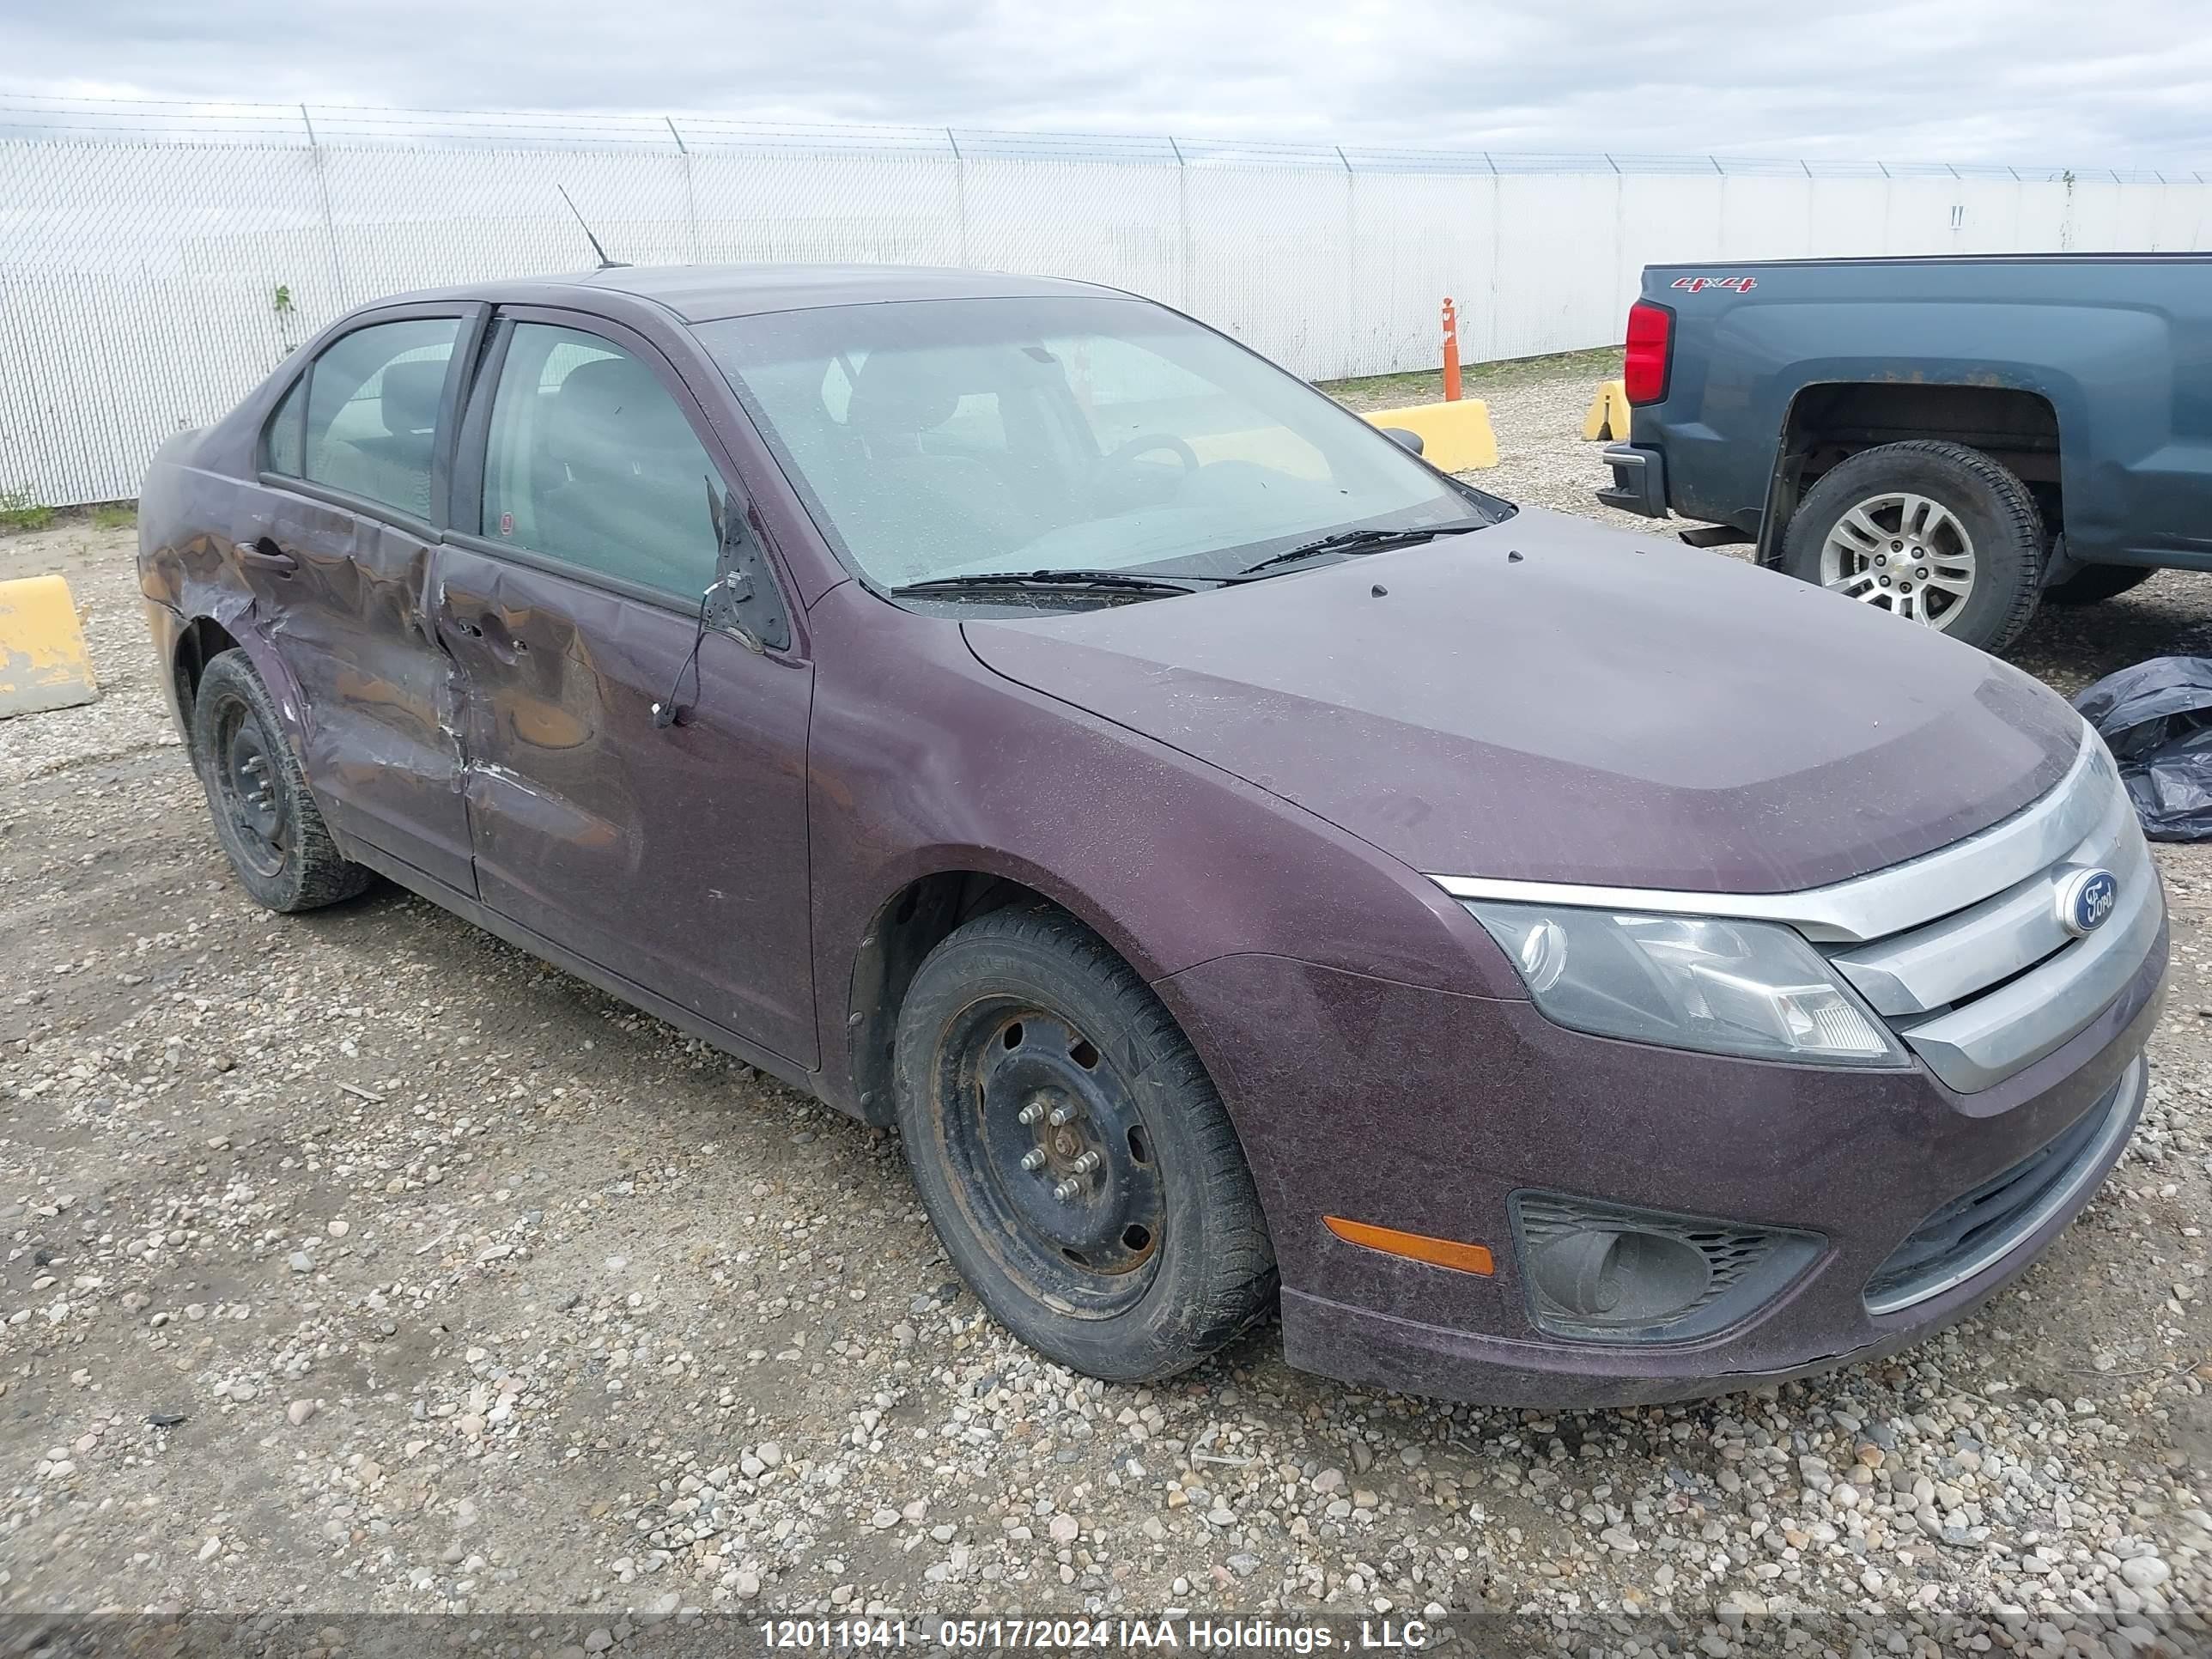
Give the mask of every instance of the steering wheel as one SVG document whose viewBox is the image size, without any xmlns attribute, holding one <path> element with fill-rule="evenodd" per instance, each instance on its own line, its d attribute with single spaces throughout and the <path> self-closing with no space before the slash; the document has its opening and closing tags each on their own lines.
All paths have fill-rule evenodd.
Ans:
<svg viewBox="0 0 2212 1659">
<path fill-rule="evenodd" d="M 1136 457 L 1159 450 L 1174 453 L 1183 471 L 1178 486 L 1202 465 L 1190 445 L 1180 437 L 1166 433 L 1139 434 L 1115 447 L 1099 459 L 1094 471 L 1092 491 L 1095 497 L 1115 471 L 1125 467 Z"/>
</svg>

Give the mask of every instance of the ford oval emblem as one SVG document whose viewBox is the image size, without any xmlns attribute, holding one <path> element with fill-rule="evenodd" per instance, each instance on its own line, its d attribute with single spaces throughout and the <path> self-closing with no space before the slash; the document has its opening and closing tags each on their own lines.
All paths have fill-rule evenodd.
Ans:
<svg viewBox="0 0 2212 1659">
<path fill-rule="evenodd" d="M 2116 905 L 2118 890 L 2117 879 L 2112 872 L 2100 867 L 2072 871 L 2057 888 L 2057 917 L 2067 933 L 2075 937 L 2084 937 L 2103 925 Z"/>
</svg>

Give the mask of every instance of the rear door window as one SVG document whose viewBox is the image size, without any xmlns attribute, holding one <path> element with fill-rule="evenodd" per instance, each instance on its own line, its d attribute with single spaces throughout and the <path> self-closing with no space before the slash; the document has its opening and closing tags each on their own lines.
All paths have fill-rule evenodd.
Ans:
<svg viewBox="0 0 2212 1659">
<path fill-rule="evenodd" d="M 302 420 L 307 378 L 304 374 L 291 386 L 264 429 L 263 470 L 288 477 L 300 477 L 303 462 Z"/>
<path fill-rule="evenodd" d="M 516 323 L 504 357 L 489 422 L 484 470 L 482 535 L 692 603 L 714 579 L 718 551 L 708 497 L 721 488 L 716 470 L 676 399 L 646 363 L 599 335 L 546 324 Z"/>
<path fill-rule="evenodd" d="M 320 354 L 308 373 L 301 477 L 427 521 L 431 515 L 431 474 L 439 438 L 438 420 L 449 362 L 462 323 L 452 317 L 375 324 L 345 335 Z M 271 429 L 271 467 L 282 471 L 276 433 Z"/>
</svg>

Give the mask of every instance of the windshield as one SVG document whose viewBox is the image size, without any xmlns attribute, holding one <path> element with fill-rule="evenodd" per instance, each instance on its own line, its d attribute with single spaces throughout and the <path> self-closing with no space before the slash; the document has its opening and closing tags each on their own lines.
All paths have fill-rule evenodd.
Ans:
<svg viewBox="0 0 2212 1659">
<path fill-rule="evenodd" d="M 886 588 L 979 573 L 1152 570 L 1228 577 L 1267 556 L 1343 530 L 1462 526 L 1500 517 L 1505 505 L 1438 478 L 1393 441 L 1308 386 L 1220 336 L 1143 301 L 1082 296 L 916 301 L 825 307 L 726 319 L 696 330 L 771 443 L 823 531 L 852 568 Z"/>
</svg>

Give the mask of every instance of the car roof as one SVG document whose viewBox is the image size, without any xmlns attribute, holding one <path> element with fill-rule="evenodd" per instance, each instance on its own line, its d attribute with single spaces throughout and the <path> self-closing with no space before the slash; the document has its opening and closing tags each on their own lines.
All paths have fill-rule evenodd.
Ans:
<svg viewBox="0 0 2212 1659">
<path fill-rule="evenodd" d="M 598 289 L 628 295 L 658 303 L 687 323 L 795 309 L 912 300 L 1086 295 L 1120 299 L 1133 297 L 1093 283 L 957 269 L 896 265 L 760 264 L 611 268 L 574 274 L 470 284 L 404 295 L 381 302 L 465 300 L 518 303 L 543 300 L 549 290 Z"/>
</svg>

